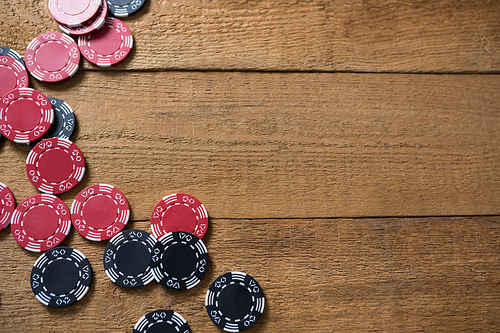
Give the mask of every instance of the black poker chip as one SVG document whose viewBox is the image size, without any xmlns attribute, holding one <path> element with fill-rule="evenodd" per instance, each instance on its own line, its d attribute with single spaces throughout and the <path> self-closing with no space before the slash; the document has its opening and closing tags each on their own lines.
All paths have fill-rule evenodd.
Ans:
<svg viewBox="0 0 500 333">
<path fill-rule="evenodd" d="M 57 247 L 43 253 L 36 261 L 31 272 L 30 284 L 36 298 L 44 305 L 54 307 L 63 307 L 71 305 L 80 300 L 87 292 L 91 283 L 92 271 L 90 263 L 82 253 L 75 249 L 67 247 Z"/>
<path fill-rule="evenodd" d="M 153 274 L 157 282 L 170 289 L 179 290 L 183 290 L 190 289 L 197 285 L 205 275 L 208 267 L 209 260 L 206 247 L 202 241 L 198 237 L 188 232 L 176 231 L 167 234 L 159 239 L 153 250 L 153 254 L 151 262 L 151 266 L 153 270 Z"/>
<path fill-rule="evenodd" d="M 60 99 L 52 97 L 47 97 L 51 104 L 54 111 L 54 115 L 53 122 L 48 130 L 41 140 L 52 138 L 60 138 L 69 140 L 74 131 L 76 124 L 76 120 L 74 112 L 70 106 L 67 103 Z M 33 147 L 40 141 L 35 141 L 29 144 Z"/>
<path fill-rule="evenodd" d="M 183 317 L 179 314 L 171 310 L 155 310 L 141 317 L 134 327 L 133 333 L 191 333 L 189 326 Z"/>
<path fill-rule="evenodd" d="M 264 295 L 262 289 L 256 280 L 244 273 L 240 272 L 228 272 L 220 276 L 213 281 L 208 290 L 206 295 L 205 304 L 208 315 L 215 325 L 227 332 L 240 332 L 253 326 L 259 319 L 264 311 L 265 301 Z"/>
<path fill-rule="evenodd" d="M 121 286 L 130 288 L 144 286 L 151 282 L 154 278 L 150 265 L 153 248 L 157 241 L 152 235 L 145 231 L 134 229 L 129 229 L 121 232 L 114 236 L 108 243 L 104 252 L 103 262 L 106 274 L 113 282 Z"/>
<path fill-rule="evenodd" d="M 119 18 L 128 17 L 136 12 L 142 7 L 146 0 L 106 0 L 109 9 L 109 13 L 114 16 Z"/>
</svg>

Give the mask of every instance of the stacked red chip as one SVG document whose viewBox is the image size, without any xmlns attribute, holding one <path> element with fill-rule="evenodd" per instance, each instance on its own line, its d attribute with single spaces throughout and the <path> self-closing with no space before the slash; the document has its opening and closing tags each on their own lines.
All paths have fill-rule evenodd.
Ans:
<svg viewBox="0 0 500 333">
<path fill-rule="evenodd" d="M 108 2 L 104 0 L 49 0 L 49 9 L 52 16 L 59 24 L 60 29 L 66 33 L 73 36 L 78 37 L 78 46 L 81 53 L 88 61 L 95 65 L 102 67 L 108 67 L 117 64 L 127 57 L 133 46 L 133 37 L 128 27 L 122 21 L 108 16 Z M 113 13 L 117 11 L 121 13 L 125 8 L 114 8 L 122 3 L 111 2 L 113 5 Z M 139 4 L 135 4 L 130 10 L 132 12 L 140 8 Z M 40 79 L 40 73 L 31 74 Z M 62 54 L 62 52 L 54 52 L 56 54 Z M 62 76 L 60 80 L 65 79 Z M 61 63 L 59 67 L 63 67 Z"/>
<path fill-rule="evenodd" d="M 54 19 L 60 24 L 72 28 L 84 26 L 97 15 L 103 4 L 103 0 L 49 0 L 49 10 Z"/>
</svg>

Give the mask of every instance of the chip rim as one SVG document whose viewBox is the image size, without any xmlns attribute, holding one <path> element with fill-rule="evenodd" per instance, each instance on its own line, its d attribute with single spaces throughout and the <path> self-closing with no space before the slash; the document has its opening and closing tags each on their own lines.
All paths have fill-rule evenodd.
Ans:
<svg viewBox="0 0 500 333">
<path fill-rule="evenodd" d="M 39 142 L 32 148 L 27 157 L 26 162 L 26 173 L 31 183 L 41 192 L 49 194 L 61 194 L 69 191 L 79 184 L 85 173 L 85 160 L 82 151 L 71 140 L 60 138 L 50 138 Z M 70 157 L 73 162 L 73 170 L 69 177 L 61 182 L 57 183 L 52 183 L 44 179 L 38 169 L 38 160 L 42 154 L 50 149 L 60 149 L 66 152 Z"/>
<path fill-rule="evenodd" d="M 12 191 L 8 186 L 1 182 L 0 183 L 0 229 L 5 229 L 10 224 L 12 216 L 14 212 L 16 207 L 16 203 L 15 198 Z M 5 204 L 6 201 L 9 204 Z M 7 206 L 10 209 L 6 209 Z"/>
<path fill-rule="evenodd" d="M 111 17 L 107 17 L 103 26 L 99 31 L 103 29 L 115 29 L 120 34 L 121 42 L 119 49 L 112 54 L 108 55 L 102 55 L 93 50 L 90 45 L 91 39 L 94 34 L 79 36 L 78 41 L 78 46 L 84 58 L 91 63 L 100 67 L 109 67 L 123 61 L 129 54 L 133 46 L 133 37 L 130 30 L 126 24 L 117 18 Z"/>
<path fill-rule="evenodd" d="M 111 238 L 104 251 L 103 260 L 104 269 L 109 279 L 114 283 L 123 287 L 130 288 L 142 287 L 148 284 L 154 280 L 153 273 L 150 264 L 153 248 L 157 241 L 150 233 L 139 229 L 126 229 L 128 230 L 123 230 Z M 119 270 L 116 264 L 116 257 L 121 247 L 121 246 L 130 242 L 138 242 L 145 246 L 150 254 L 146 270 L 134 276 L 127 275 Z"/>
<path fill-rule="evenodd" d="M 6 67 L 11 70 L 14 74 L 16 78 L 16 84 L 15 88 L 2 95 L 2 96 L 7 94 L 11 91 L 15 89 L 22 88 L 27 88 L 29 85 L 29 77 L 28 73 L 26 69 L 21 62 L 12 57 L 8 56 L 0 55 L 0 67 Z"/>
<path fill-rule="evenodd" d="M 258 322 L 265 309 L 265 297 L 262 288 L 257 281 L 251 276 L 243 272 L 237 271 L 230 271 L 222 274 L 215 279 L 208 288 L 205 299 L 205 306 L 209 317 L 216 326 L 228 332 L 240 332 L 250 328 Z M 219 308 L 219 296 L 223 289 L 232 284 L 239 284 L 247 289 L 251 288 L 258 288 L 257 291 L 248 290 L 252 297 L 252 307 L 250 313 L 236 320 L 228 320 L 229 318 L 225 316 Z M 250 318 L 255 317 L 249 321 L 244 318 Z"/>
<path fill-rule="evenodd" d="M 17 143 L 24 143 L 28 144 L 41 138 L 48 130 L 53 122 L 54 114 L 51 104 L 47 97 L 42 93 L 32 88 L 18 88 L 9 92 L 2 97 L 0 101 L 0 133 L 8 139 Z M 13 128 L 8 122 L 6 112 L 10 104 L 14 103 L 17 99 L 27 99 L 25 98 L 32 100 L 41 109 L 41 115 L 39 123 L 32 130 L 22 132 Z"/>
<path fill-rule="evenodd" d="M 18 53 L 14 50 L 10 48 L 2 46 L 0 46 L 0 55 L 4 55 L 13 58 L 21 63 L 26 70 L 26 66 L 23 59 L 19 53 Z"/>
<path fill-rule="evenodd" d="M 208 251 L 203 241 L 191 233 L 182 231 L 175 231 L 165 235 L 158 240 L 153 250 L 153 254 L 151 260 L 152 271 L 156 281 L 165 287 L 174 290 L 185 290 L 190 289 L 199 284 L 206 274 L 208 269 L 209 261 Z M 179 277 L 171 277 L 163 268 L 162 259 L 163 255 L 170 245 L 181 243 L 188 245 L 195 252 L 197 259 L 196 269 L 187 277 L 177 278 Z"/>
<path fill-rule="evenodd" d="M 49 194 L 38 194 L 31 196 L 21 202 L 14 211 L 11 220 L 11 231 L 14 238 L 19 245 L 25 249 L 34 252 L 43 252 L 51 249 L 59 245 L 66 237 L 69 234 L 71 227 L 70 211 L 64 202 L 56 196 Z M 34 205 L 44 204 L 55 210 L 59 218 L 58 226 L 52 235 L 42 240 L 36 239 L 28 235 L 22 226 L 22 216 Z"/>
<path fill-rule="evenodd" d="M 36 37 L 31 41 L 27 47 L 25 54 L 25 62 L 29 73 L 36 79 L 43 82 L 59 82 L 67 79 L 73 76 L 79 70 L 80 55 L 79 48 L 76 42 L 69 35 L 59 32 L 47 32 Z M 39 47 L 46 43 L 53 43 L 56 42 L 61 43 L 68 51 L 68 62 L 59 70 L 51 72 L 41 67 L 37 62 L 36 57 L 36 53 Z"/>
<path fill-rule="evenodd" d="M 150 312 L 144 315 L 138 320 L 133 329 L 133 333 L 147 333 L 150 327 L 157 323 L 162 322 L 166 322 L 170 324 L 175 324 L 177 325 L 172 325 L 177 332 L 184 333 L 191 333 L 191 330 L 186 320 L 178 313 L 172 310 L 164 309 L 159 309 Z M 166 314 L 163 317 L 162 314 Z"/>
<path fill-rule="evenodd" d="M 163 216 L 166 211 L 167 210 L 174 205 L 182 204 L 192 209 L 196 216 L 197 223 L 195 229 L 189 232 L 195 235 L 200 239 L 203 239 L 208 229 L 208 213 L 203 203 L 194 196 L 184 193 L 174 193 L 164 197 L 157 203 L 152 212 L 150 220 L 152 233 L 158 239 L 173 231 L 167 231 L 165 227 L 167 222 L 163 220 Z M 190 204 L 191 199 L 196 205 Z"/>
<path fill-rule="evenodd" d="M 76 249 L 64 246 L 60 246 L 43 253 L 34 263 L 30 276 L 30 286 L 38 301 L 44 305 L 59 308 L 69 306 L 75 303 L 83 298 L 89 290 L 92 277 L 92 268 L 90 263 L 83 253 Z M 43 273 L 50 263 L 61 258 L 73 258 L 79 269 L 79 278 L 76 285 L 71 291 L 66 294 L 60 295 L 56 295 L 49 293 L 43 283 Z M 41 281 L 35 286 L 35 278 Z M 69 255 L 66 257 L 66 251 L 71 250 Z M 55 257 L 52 260 L 47 256 L 52 255 Z M 88 270 L 86 272 L 84 268 L 88 266 Z M 57 304 L 60 299 L 61 303 Z M 34 277 L 36 273 L 38 277 Z M 88 278 L 84 277 L 88 274 Z"/>
<path fill-rule="evenodd" d="M 101 241 L 110 239 L 122 231 L 129 221 L 130 213 L 130 209 L 127 198 L 119 189 L 112 185 L 99 183 L 99 184 L 90 185 L 81 191 L 74 200 L 71 207 L 71 216 L 73 225 L 80 235 L 92 241 Z M 120 208 L 117 204 L 118 211 L 116 220 L 109 226 L 101 231 L 93 231 L 97 230 L 86 223 L 82 216 L 82 208 L 87 200 L 97 194 L 102 194 L 107 195 L 107 193 L 114 193 L 120 196 L 119 200 L 124 199 L 124 201 Z M 86 193 L 92 190 L 92 193 L 88 194 Z M 96 187 L 98 191 L 94 191 Z M 111 199 L 116 202 L 114 198 Z"/>
</svg>

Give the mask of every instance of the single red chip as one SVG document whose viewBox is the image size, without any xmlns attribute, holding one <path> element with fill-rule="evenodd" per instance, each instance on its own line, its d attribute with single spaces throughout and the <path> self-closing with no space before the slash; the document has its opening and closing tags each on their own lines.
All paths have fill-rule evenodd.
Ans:
<svg viewBox="0 0 500 333">
<path fill-rule="evenodd" d="M 78 45 L 83 56 L 90 62 L 101 67 L 109 67 L 122 61 L 130 52 L 133 45 L 133 37 L 128 27 L 121 21 L 115 18 L 108 17 L 105 22 L 104 26 L 96 32 L 92 34 L 78 37 Z"/>
<path fill-rule="evenodd" d="M 71 226 L 70 214 L 69 210 L 63 201 L 55 196 L 44 194 L 40 194 L 29 197 L 18 205 L 13 214 L 11 222 L 11 230 L 15 239 L 21 246 L 27 250 L 35 252 L 40 252 L 48 250 L 60 244 L 69 233 Z"/>
<path fill-rule="evenodd" d="M 128 222 L 130 213 L 128 202 L 124 194 L 119 190 L 113 186 L 105 184 L 96 184 L 86 188 L 80 192 L 73 202 L 71 208 L 71 214 L 73 225 L 80 234 L 89 240 L 98 241 L 110 239 L 122 230 Z"/>
<path fill-rule="evenodd" d="M 182 231 L 191 233 L 195 235 L 201 240 L 204 236 L 208 227 L 208 214 L 202 203 L 197 199 L 191 195 L 180 193 L 165 196 L 155 207 L 151 216 L 151 226 L 153 235 L 158 239 L 168 233 L 176 231 Z"/>
<path fill-rule="evenodd" d="M 84 25 L 88 21 L 92 19 L 97 13 L 101 7 L 103 0 L 49 0 L 49 10 L 54 19 L 61 24 L 71 27 L 76 27 Z"/>
<path fill-rule="evenodd" d="M 101 28 L 104 24 L 108 11 L 108 6 L 106 1 L 103 1 L 103 3 L 95 17 L 94 17 L 89 21 L 83 25 L 78 27 L 70 27 L 67 25 L 60 24 L 59 26 L 61 30 L 70 35 L 76 36 L 80 36 L 90 34 L 96 31 Z"/>
<path fill-rule="evenodd" d="M 32 149 L 28 155 L 26 163 L 26 171 L 29 179 L 34 186 L 41 192 L 52 194 L 58 194 L 66 192 L 75 187 L 83 178 L 85 171 L 85 162 L 84 157 L 80 149 L 73 143 L 69 140 L 61 138 L 50 138 L 40 142 Z"/>
<path fill-rule="evenodd" d="M 28 46 L 25 53 L 25 60 L 28 71 L 38 80 L 45 82 L 58 82 L 66 79 L 74 75 L 79 68 L 80 54 L 78 46 L 72 38 L 65 34 L 58 32 L 49 32 L 41 35 L 32 40 Z"/>
<path fill-rule="evenodd" d="M 17 88 L 24 88 L 28 87 L 29 81 L 29 77 L 27 72 L 22 63 L 11 57 L 5 56 L 0 56 L 0 97 L 13 90 Z"/>
<path fill-rule="evenodd" d="M 30 88 L 19 88 L 11 91 L 4 95 L 0 101 L 0 133 L 10 140 L 20 143 L 29 143 L 35 141 L 44 136 L 53 122 L 54 114 L 51 104 L 47 97 L 40 92 Z"/>
<path fill-rule="evenodd" d="M 15 199 L 13 194 L 11 190 L 4 184 L 0 182 L 0 229 L 6 228 L 9 224 L 13 213 L 15 209 Z"/>
</svg>

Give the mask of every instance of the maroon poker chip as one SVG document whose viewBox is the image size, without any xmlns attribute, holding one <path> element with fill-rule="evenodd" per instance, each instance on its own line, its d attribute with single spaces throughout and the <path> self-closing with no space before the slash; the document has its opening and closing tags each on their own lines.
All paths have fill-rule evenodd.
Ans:
<svg viewBox="0 0 500 333">
<path fill-rule="evenodd" d="M 104 26 L 96 32 L 92 34 L 78 37 L 78 45 L 83 56 L 90 62 L 101 67 L 109 67 L 116 64 L 125 59 L 130 52 L 133 46 L 133 37 L 128 27 L 121 21 L 115 18 L 108 17 L 105 22 Z"/>
<path fill-rule="evenodd" d="M 59 26 L 62 31 L 70 35 L 76 36 L 80 36 L 89 34 L 93 33 L 101 28 L 104 24 L 107 16 L 108 10 L 108 6 L 106 1 L 103 1 L 102 5 L 99 10 L 95 17 L 83 25 L 78 27 L 70 27 L 67 25 L 60 24 Z"/>
<path fill-rule="evenodd" d="M 44 194 L 39 194 L 30 197 L 20 203 L 14 211 L 11 222 L 11 230 L 14 237 L 18 244 L 27 250 L 35 252 L 42 252 L 50 249 L 60 244 L 69 233 L 71 226 L 70 214 L 69 210 L 63 201 L 55 196 Z"/>
<path fill-rule="evenodd" d="M 11 190 L 4 184 L 0 182 L 0 229 L 6 228 L 9 224 L 13 213 L 16 207 L 15 203 L 15 199 L 13 194 Z"/>
<path fill-rule="evenodd" d="M 153 235 L 158 239 L 170 232 L 179 231 L 183 231 L 191 233 L 195 235 L 201 240 L 204 236 L 208 227 L 208 214 L 203 204 L 196 198 L 188 194 L 180 193 L 176 193 L 164 197 L 155 207 L 151 216 L 151 226 Z"/>
<path fill-rule="evenodd" d="M 30 88 L 20 88 L 11 91 L 4 95 L 0 101 L 0 133 L 8 139 L 20 143 L 29 143 L 37 140 L 46 134 L 53 122 L 54 114 L 51 104 L 47 97 L 40 92 Z"/>
<path fill-rule="evenodd" d="M 128 202 L 124 194 L 114 186 L 105 184 L 96 184 L 86 188 L 80 192 L 73 202 L 71 208 L 72 222 L 75 228 L 81 235 L 90 240 L 97 241 L 110 239 L 122 230 L 128 222 L 130 214 Z"/>
<path fill-rule="evenodd" d="M 103 0 L 49 0 L 49 10 L 54 19 L 61 24 L 67 25 L 69 27 L 77 27 L 83 25 L 95 16 L 101 7 Z"/>
<path fill-rule="evenodd" d="M 28 87 L 29 81 L 29 77 L 27 72 L 23 64 L 15 59 L 11 57 L 5 56 L 0 56 L 0 97 L 4 96 L 7 93 L 17 88 L 24 88 Z"/>
<path fill-rule="evenodd" d="M 80 149 L 73 143 L 69 140 L 61 138 L 50 138 L 40 142 L 32 149 L 28 155 L 26 163 L 26 171 L 29 179 L 34 186 L 41 192 L 52 194 L 58 194 L 67 192 L 76 186 L 83 178 L 85 171 L 85 162 L 84 157 Z"/>
<path fill-rule="evenodd" d="M 80 54 L 78 46 L 72 38 L 65 34 L 58 32 L 47 32 L 33 39 L 28 46 L 25 53 L 25 58 L 26 66 L 31 75 L 40 81 L 47 82 L 58 82 L 66 79 L 74 75 L 79 68 Z"/>
</svg>

